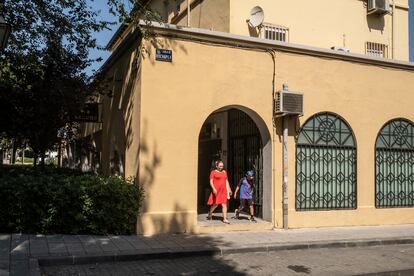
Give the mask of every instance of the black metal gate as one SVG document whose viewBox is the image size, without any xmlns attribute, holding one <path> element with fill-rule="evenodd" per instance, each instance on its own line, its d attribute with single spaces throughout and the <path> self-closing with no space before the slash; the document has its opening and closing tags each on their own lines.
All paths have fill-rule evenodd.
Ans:
<svg viewBox="0 0 414 276">
<path fill-rule="evenodd" d="M 328 112 L 322 112 L 314 115 L 307 120 L 298 132 L 296 148 L 296 210 L 322 210 L 345 209 L 357 209 L 357 159 L 356 144 L 352 129 L 345 120 L 336 114 Z"/>
<path fill-rule="evenodd" d="M 383 127 L 378 135 L 376 142 L 376 208 L 403 207 L 414 207 L 414 124 L 406 119 L 401 118 L 390 121 Z"/>
<path fill-rule="evenodd" d="M 228 113 L 228 149 L 229 147 L 228 163 L 229 180 L 233 191 L 234 191 L 241 178 L 244 177 L 247 170 L 253 170 L 255 174 L 254 198 L 255 210 L 255 215 L 262 218 L 263 192 L 263 169 L 262 146 L 260 133 L 257 127 L 251 118 L 245 113 L 236 109 L 231 109 Z M 239 201 L 230 200 L 230 211 L 234 210 L 239 205 Z"/>
</svg>

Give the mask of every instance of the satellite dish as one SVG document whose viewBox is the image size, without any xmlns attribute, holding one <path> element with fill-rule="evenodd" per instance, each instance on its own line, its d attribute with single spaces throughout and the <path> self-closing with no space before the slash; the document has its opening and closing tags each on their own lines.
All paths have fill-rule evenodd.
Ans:
<svg viewBox="0 0 414 276">
<path fill-rule="evenodd" d="M 263 9 L 259 6 L 255 6 L 250 12 L 250 16 L 248 20 L 247 21 L 250 26 L 255 28 L 256 27 L 260 26 L 263 23 L 264 19 L 264 13 Z"/>
</svg>

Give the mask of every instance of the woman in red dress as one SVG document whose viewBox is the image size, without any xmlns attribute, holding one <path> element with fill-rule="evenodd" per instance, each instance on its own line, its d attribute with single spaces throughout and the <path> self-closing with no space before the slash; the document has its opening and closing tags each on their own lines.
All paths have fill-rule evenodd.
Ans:
<svg viewBox="0 0 414 276">
<path fill-rule="evenodd" d="M 209 213 L 207 219 L 210 220 L 212 219 L 212 214 L 219 204 L 222 206 L 223 218 L 223 223 L 229 224 L 227 217 L 227 204 L 228 196 L 231 196 L 232 192 L 229 184 L 227 174 L 225 170 L 223 170 L 224 166 L 223 161 L 215 161 L 215 170 L 211 171 L 210 176 L 210 184 L 212 191 L 210 194 L 207 204 L 211 205 Z"/>
</svg>

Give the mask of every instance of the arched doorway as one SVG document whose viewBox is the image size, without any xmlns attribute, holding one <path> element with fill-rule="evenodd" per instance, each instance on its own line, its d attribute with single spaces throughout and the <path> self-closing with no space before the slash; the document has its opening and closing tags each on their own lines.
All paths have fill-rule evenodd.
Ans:
<svg viewBox="0 0 414 276">
<path fill-rule="evenodd" d="M 198 204 L 197 209 L 199 214 L 207 214 L 209 208 L 206 204 L 208 196 L 210 192 L 209 181 L 209 176 L 210 172 L 213 168 L 214 161 L 219 159 L 223 160 L 229 177 L 229 181 L 233 191 L 248 169 L 255 171 L 255 189 L 254 193 L 255 213 L 257 217 L 271 221 L 271 203 L 272 199 L 271 194 L 271 139 L 266 125 L 262 119 L 253 111 L 247 108 L 239 106 L 229 106 L 218 110 L 210 114 L 203 124 L 199 136 L 198 173 Z M 232 198 L 229 202 L 229 212 L 233 212 L 240 202 Z"/>
</svg>

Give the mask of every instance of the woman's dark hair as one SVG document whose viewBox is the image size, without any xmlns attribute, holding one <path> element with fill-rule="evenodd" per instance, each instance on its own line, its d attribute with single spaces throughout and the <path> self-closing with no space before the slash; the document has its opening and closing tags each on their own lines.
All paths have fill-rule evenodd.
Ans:
<svg viewBox="0 0 414 276">
<path fill-rule="evenodd" d="M 217 167 L 219 163 L 223 163 L 223 164 L 225 163 L 221 160 L 216 160 L 214 163 L 214 167 L 216 168 Z"/>
</svg>

